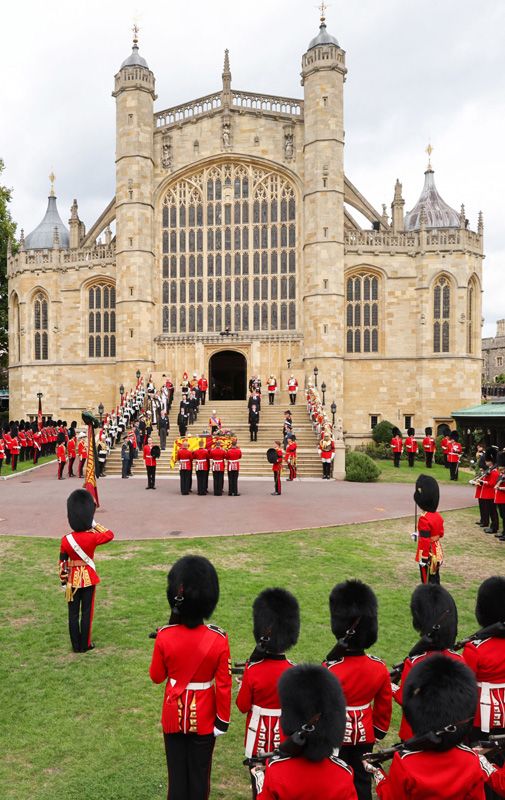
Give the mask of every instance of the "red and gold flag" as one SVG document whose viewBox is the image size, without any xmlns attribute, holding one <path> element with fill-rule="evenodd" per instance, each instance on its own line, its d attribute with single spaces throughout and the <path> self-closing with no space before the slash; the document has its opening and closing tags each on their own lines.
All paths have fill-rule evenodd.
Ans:
<svg viewBox="0 0 505 800">
<path fill-rule="evenodd" d="M 100 506 L 99 502 L 97 489 L 96 468 L 96 448 L 93 425 L 88 424 L 88 454 L 86 466 L 85 480 L 83 488 L 90 492 L 95 502 L 97 508 Z"/>
<path fill-rule="evenodd" d="M 39 398 L 38 411 L 37 417 L 38 431 L 42 430 L 43 426 L 43 419 L 42 410 L 41 397 L 39 394 Z"/>
</svg>

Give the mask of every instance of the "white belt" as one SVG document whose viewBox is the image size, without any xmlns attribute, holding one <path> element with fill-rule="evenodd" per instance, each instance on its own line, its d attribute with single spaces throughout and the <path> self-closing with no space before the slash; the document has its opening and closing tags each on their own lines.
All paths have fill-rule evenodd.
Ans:
<svg viewBox="0 0 505 800">
<path fill-rule="evenodd" d="M 217 471 L 219 472 L 224 471 L 224 461 L 222 460 L 217 460 L 212 462 L 212 469 L 213 471 Z M 222 464 L 222 468 L 221 470 L 221 466 Z"/>
<path fill-rule="evenodd" d="M 371 703 L 366 703 L 368 704 L 357 706 L 346 706 L 346 712 L 355 712 L 368 709 L 371 705 Z"/>
<path fill-rule="evenodd" d="M 491 709 L 491 691 L 494 689 L 498 689 L 505 688 L 505 683 L 500 683 L 478 682 L 477 685 L 481 688 L 480 703 L 480 719 L 481 717 L 480 726 L 481 730 L 486 733 L 490 731 Z"/>
<path fill-rule="evenodd" d="M 205 470 L 206 472 L 206 466 L 208 462 L 205 460 L 197 460 L 196 463 L 196 470 Z"/>
<path fill-rule="evenodd" d="M 198 682 L 188 683 L 186 687 L 185 686 L 185 691 L 196 691 L 205 690 L 213 686 L 213 682 L 212 681 L 208 682 Z M 170 684 L 174 687 L 177 681 L 174 679 L 170 679 Z"/>
<path fill-rule="evenodd" d="M 279 718 L 281 714 L 281 709 L 277 708 L 273 709 L 260 707 L 256 705 L 252 705 L 251 710 L 251 716 L 248 727 L 245 748 L 245 755 L 248 759 L 252 757 L 258 728 L 260 719 L 262 716 Z"/>
</svg>

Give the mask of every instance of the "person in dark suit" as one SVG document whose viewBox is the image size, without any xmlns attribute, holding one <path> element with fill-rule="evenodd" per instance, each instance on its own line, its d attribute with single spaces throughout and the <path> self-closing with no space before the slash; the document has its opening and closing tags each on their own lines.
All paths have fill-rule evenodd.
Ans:
<svg viewBox="0 0 505 800">
<path fill-rule="evenodd" d="M 169 420 L 167 415 L 165 411 L 161 411 L 160 417 L 158 421 L 158 429 L 160 441 L 160 449 L 165 451 L 166 447 L 166 441 L 169 428 Z"/>
<path fill-rule="evenodd" d="M 252 405 L 249 412 L 249 417 L 250 441 L 257 441 L 257 436 L 260 416 L 259 411 L 255 405 Z"/>
</svg>

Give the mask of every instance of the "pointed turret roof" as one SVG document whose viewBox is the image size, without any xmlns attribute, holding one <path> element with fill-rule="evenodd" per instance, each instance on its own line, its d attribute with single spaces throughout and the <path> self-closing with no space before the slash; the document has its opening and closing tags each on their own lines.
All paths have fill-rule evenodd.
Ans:
<svg viewBox="0 0 505 800">
<path fill-rule="evenodd" d="M 327 6 L 322 2 L 320 9 L 321 12 L 319 33 L 309 42 L 308 51 L 318 46 L 330 44 L 338 46 L 338 40 L 327 32 L 325 13 Z"/>
<path fill-rule="evenodd" d="M 47 209 L 44 217 L 38 226 L 29 234 L 25 237 L 24 244 L 24 250 L 45 249 L 52 249 L 55 241 L 55 228 L 57 231 L 57 237 L 59 240 L 59 247 L 63 249 L 69 247 L 69 231 L 60 218 L 53 189 L 51 186 L 51 191 L 49 196 Z"/>
<path fill-rule="evenodd" d="M 460 227 L 460 217 L 457 211 L 452 208 L 443 200 L 436 187 L 434 179 L 434 172 L 430 164 L 425 173 L 425 183 L 421 194 L 416 204 L 412 210 L 405 215 L 405 230 L 418 230 L 421 226 L 421 218 L 424 217 L 424 225 L 427 229 L 434 228 Z"/>
<path fill-rule="evenodd" d="M 149 69 L 148 65 L 145 59 L 139 55 L 138 38 L 138 27 L 134 24 L 133 31 L 134 35 L 132 48 L 132 52 L 128 58 L 124 60 L 121 65 L 121 69 L 125 67 L 134 66 L 140 66 L 144 68 Z"/>
</svg>

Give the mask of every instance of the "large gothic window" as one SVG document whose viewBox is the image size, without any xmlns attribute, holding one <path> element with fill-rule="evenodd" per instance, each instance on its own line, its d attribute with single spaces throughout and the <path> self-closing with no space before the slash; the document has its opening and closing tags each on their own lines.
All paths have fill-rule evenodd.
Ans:
<svg viewBox="0 0 505 800">
<path fill-rule="evenodd" d="M 212 166 L 184 178 L 168 189 L 161 212 L 163 252 L 160 257 L 160 271 L 162 308 L 161 317 L 163 333 L 220 332 L 223 326 L 234 331 L 248 330 L 251 319 L 254 330 L 296 330 L 296 262 L 297 258 L 296 201 L 294 186 L 280 174 L 248 165 L 226 163 L 220 166 Z M 167 280 L 170 263 L 170 278 L 179 282 L 178 301 Z M 196 326 L 193 305 L 195 301 L 195 275 L 202 278 L 196 282 L 196 302 L 203 304 L 198 310 Z M 277 299 L 288 300 L 278 311 Z"/>
<path fill-rule="evenodd" d="M 476 316 L 476 304 L 478 293 L 477 284 L 475 278 L 472 278 L 468 284 L 467 293 L 467 351 L 469 355 L 475 352 Z"/>
<path fill-rule="evenodd" d="M 40 290 L 35 296 L 33 302 L 34 343 L 34 360 L 48 360 L 48 297 Z"/>
<path fill-rule="evenodd" d="M 116 291 L 114 286 L 109 283 L 99 282 L 88 287 L 88 358 L 114 358 L 116 354 Z"/>
<path fill-rule="evenodd" d="M 447 353 L 450 349 L 450 324 L 451 302 L 451 293 L 449 279 L 445 276 L 440 276 L 435 283 L 433 293 L 433 348 L 435 353 Z"/>
<path fill-rule="evenodd" d="M 346 284 L 346 349 L 348 353 L 379 353 L 379 319 L 380 315 L 379 302 L 379 279 L 376 275 L 365 272 L 361 272 L 348 276 Z"/>
</svg>

